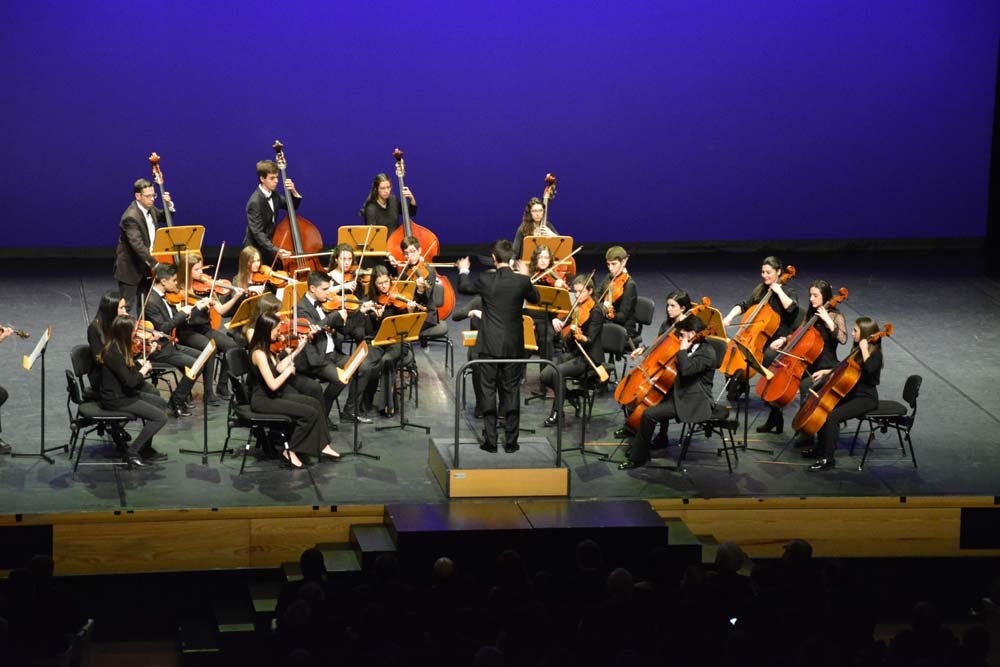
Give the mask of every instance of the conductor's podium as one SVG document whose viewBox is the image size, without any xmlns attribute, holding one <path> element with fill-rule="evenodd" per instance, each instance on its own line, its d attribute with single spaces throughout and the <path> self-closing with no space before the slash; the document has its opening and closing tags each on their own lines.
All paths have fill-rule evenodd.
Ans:
<svg viewBox="0 0 1000 667">
<path fill-rule="evenodd" d="M 458 466 L 455 462 L 455 443 L 453 438 L 429 438 L 428 465 L 448 498 L 481 498 L 538 496 L 565 497 L 569 495 L 569 470 L 564 461 L 555 466 L 555 450 L 545 438 L 521 437 L 519 441 L 520 450 L 507 454 L 502 447 L 495 454 L 481 450 L 475 439 L 459 440 Z"/>
</svg>

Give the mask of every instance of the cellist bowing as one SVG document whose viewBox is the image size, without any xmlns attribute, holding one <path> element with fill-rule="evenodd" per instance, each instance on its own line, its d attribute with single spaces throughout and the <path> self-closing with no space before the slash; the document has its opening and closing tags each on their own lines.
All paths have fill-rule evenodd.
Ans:
<svg viewBox="0 0 1000 667">
<path fill-rule="evenodd" d="M 758 304 L 769 294 L 766 306 L 779 316 L 780 321 L 776 330 L 764 343 L 762 359 L 758 359 L 764 367 L 769 366 L 778 353 L 769 347 L 774 338 L 787 335 L 792 331 L 798 312 L 795 289 L 782 284 L 781 278 L 785 268 L 781 260 L 774 256 L 768 256 L 762 262 L 760 274 L 762 282 L 755 287 L 748 299 L 735 305 L 723 319 L 723 325 L 728 327 L 736 317 Z M 757 432 L 774 432 L 781 433 L 783 429 L 783 416 L 779 409 L 772 408 L 769 413 L 766 424 L 757 428 Z M 730 384 L 729 396 L 732 401 L 745 386 L 741 381 L 735 381 Z"/>
<path fill-rule="evenodd" d="M 710 346 L 693 342 L 695 335 L 707 328 L 699 317 L 684 317 L 674 326 L 680 337 L 680 344 L 674 360 L 677 371 L 676 379 L 666 397 L 656 405 L 646 408 L 642 415 L 638 432 L 632 439 L 627 461 L 618 464 L 619 471 L 643 466 L 649 459 L 653 432 L 657 423 L 665 424 L 675 418 L 687 423 L 695 423 L 711 419 L 713 411 L 712 387 L 717 361 L 715 350 Z"/>
<path fill-rule="evenodd" d="M 279 249 L 272 240 L 278 217 L 278 209 L 287 209 L 287 202 L 276 194 L 279 168 L 276 162 L 271 160 L 262 160 L 257 163 L 256 168 L 259 183 L 251 195 L 246 206 L 247 228 L 243 245 L 258 248 L 265 264 L 271 264 L 277 255 L 284 260 L 292 255 L 291 250 Z M 290 193 L 294 209 L 298 210 L 303 196 L 298 192 L 294 183 L 290 178 L 286 178 L 284 184 L 286 191 Z"/>
</svg>

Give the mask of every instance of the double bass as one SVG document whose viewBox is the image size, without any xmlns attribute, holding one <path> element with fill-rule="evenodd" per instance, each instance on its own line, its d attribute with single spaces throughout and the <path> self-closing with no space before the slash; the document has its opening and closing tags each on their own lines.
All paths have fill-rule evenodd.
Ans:
<svg viewBox="0 0 1000 667">
<path fill-rule="evenodd" d="M 165 192 L 164 178 L 159 164 L 161 159 L 155 151 L 148 157 L 155 183 L 160 187 L 161 200 Z M 172 214 L 168 205 L 164 203 L 163 211 L 165 218 L 166 225 L 172 228 Z M 152 243 L 152 239 L 149 241 Z"/>
<path fill-rule="evenodd" d="M 404 187 L 405 165 L 403 159 L 403 151 L 397 147 L 393 152 L 393 156 L 396 161 L 396 171 L 400 196 L 400 201 L 403 220 L 403 225 L 395 230 L 389 237 L 387 243 L 390 254 L 399 262 L 406 261 L 402 248 L 402 241 L 407 235 L 416 238 L 422 251 L 421 262 L 433 262 L 440 250 L 440 245 L 437 236 L 429 229 L 418 224 L 410 219 L 407 198 L 403 195 Z M 447 277 L 437 273 L 437 281 L 441 284 L 444 296 L 442 305 L 436 308 L 439 321 L 446 320 L 453 312 L 456 301 L 456 292 Z"/>
<path fill-rule="evenodd" d="M 761 376 L 756 387 L 758 396 L 765 402 L 778 407 L 785 407 L 792 401 L 799 389 L 801 380 L 806 370 L 822 353 L 824 346 L 823 336 L 814 326 L 819 316 L 815 314 L 790 336 L 776 358 L 768 368 L 773 374 L 771 378 Z M 841 287 L 837 296 L 833 296 L 822 308 L 830 310 L 848 298 L 848 289 Z"/>
<path fill-rule="evenodd" d="M 830 413 L 839 403 L 856 385 L 862 374 L 862 366 L 861 351 L 859 346 L 831 372 L 822 386 L 815 392 L 810 389 L 810 396 L 797 412 L 792 423 L 793 430 L 807 437 L 814 436 L 828 419 Z M 867 337 L 868 344 L 875 343 L 883 337 L 894 335 L 894 326 L 888 322 L 881 330 Z"/>
<path fill-rule="evenodd" d="M 318 229 L 306 218 L 296 215 L 292 194 L 288 189 L 283 189 L 286 206 L 286 216 L 275 228 L 272 241 L 277 248 L 291 252 L 293 257 L 282 260 L 286 272 L 297 280 L 305 279 L 301 274 L 310 271 L 324 271 L 324 267 L 318 256 L 302 257 L 302 255 L 314 255 L 320 252 L 323 246 L 322 236 Z M 282 143 L 277 139 L 272 146 L 276 156 L 275 160 L 280 171 L 282 185 L 287 178 L 287 165 Z"/>
<path fill-rule="evenodd" d="M 722 363 L 718 369 L 725 375 L 739 375 L 749 378 L 755 369 L 750 368 L 741 350 L 750 353 L 759 363 L 763 357 L 764 347 L 780 326 L 782 316 L 768 304 L 773 293 L 773 283 L 757 304 L 743 315 L 739 329 L 730 340 Z M 782 286 L 795 276 L 797 268 L 788 264 L 776 282 Z"/>
</svg>

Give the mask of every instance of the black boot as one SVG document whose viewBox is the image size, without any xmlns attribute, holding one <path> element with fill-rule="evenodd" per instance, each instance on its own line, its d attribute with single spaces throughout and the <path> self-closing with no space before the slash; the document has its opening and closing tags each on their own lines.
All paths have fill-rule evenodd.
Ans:
<svg viewBox="0 0 1000 667">
<path fill-rule="evenodd" d="M 779 408 L 771 407 L 765 424 L 756 428 L 756 432 L 761 433 L 766 433 L 773 432 L 779 434 L 783 432 L 783 427 L 784 421 L 783 414 Z"/>
</svg>

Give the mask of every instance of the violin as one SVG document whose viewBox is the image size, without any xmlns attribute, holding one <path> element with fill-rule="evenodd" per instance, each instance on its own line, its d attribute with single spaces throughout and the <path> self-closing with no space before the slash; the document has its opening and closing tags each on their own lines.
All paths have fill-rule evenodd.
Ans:
<svg viewBox="0 0 1000 667">
<path fill-rule="evenodd" d="M 262 266 L 259 271 L 251 273 L 250 282 L 251 285 L 262 285 L 269 284 L 277 288 L 286 287 L 290 277 L 287 272 L 273 269 L 269 266 Z"/>
<path fill-rule="evenodd" d="M 332 312 L 342 310 L 346 310 L 352 312 L 359 310 L 362 304 L 361 299 L 354 294 L 349 292 L 342 295 L 338 292 L 331 292 L 327 300 L 321 304 L 322 308 L 327 312 Z"/>
<path fill-rule="evenodd" d="M 156 352 L 160 347 L 158 332 L 152 322 L 145 320 L 138 320 L 133 333 L 132 342 L 132 352 L 133 356 L 141 356 L 144 358 Z"/>
<path fill-rule="evenodd" d="M 407 297 L 403 293 L 391 290 L 387 293 L 379 294 L 376 301 L 379 306 L 384 307 L 391 302 L 395 302 L 407 307 L 412 303 L 417 311 L 427 312 L 427 307 Z"/>
<path fill-rule="evenodd" d="M 862 370 L 861 350 L 858 346 L 829 374 L 825 383 L 816 391 L 810 390 L 810 396 L 797 412 L 793 420 L 792 429 L 808 438 L 815 435 L 826 422 L 830 413 L 849 392 L 854 388 L 861 376 Z M 894 326 L 888 322 L 883 329 L 865 338 L 869 344 L 875 343 L 883 337 L 894 335 Z"/>
<path fill-rule="evenodd" d="M 234 291 L 238 294 L 242 294 L 247 291 L 234 285 L 228 279 L 218 279 L 214 281 L 204 278 L 202 279 L 193 281 L 190 286 L 190 291 L 195 295 L 202 297 L 208 296 L 210 292 L 218 296 L 230 296 Z"/>
<path fill-rule="evenodd" d="M 623 269 L 615 276 L 611 280 L 601 300 L 604 304 L 605 311 L 607 318 L 613 320 L 615 316 L 613 303 L 618 301 L 622 298 L 624 291 L 624 287 L 628 280 L 629 274 Z"/>
<path fill-rule="evenodd" d="M 20 338 L 25 339 L 30 337 L 29 333 L 22 330 L 6 326 L 8 325 L 0 325 L 0 328 L 13 328 L 13 334 Z"/>
<path fill-rule="evenodd" d="M 291 251 L 293 257 L 284 260 L 284 267 L 287 272 L 297 277 L 299 272 L 316 271 L 323 271 L 324 267 L 317 256 L 301 257 L 303 255 L 314 255 L 321 252 L 323 245 L 321 233 L 312 223 L 296 214 L 291 192 L 286 189 L 284 193 L 286 205 L 286 216 L 275 228 L 272 241 L 279 249 Z M 287 178 L 287 164 L 282 143 L 276 139 L 272 147 L 276 155 L 275 161 L 280 169 L 282 184 Z M 287 247 L 290 238 L 291 248 Z"/>
<path fill-rule="evenodd" d="M 310 321 L 305 317 L 300 316 L 295 321 L 293 326 L 292 318 L 286 317 L 282 317 L 279 322 L 278 329 L 278 338 L 272 342 L 270 348 L 272 352 L 276 354 L 286 349 L 293 349 L 298 347 L 299 341 L 299 336 L 312 336 Z M 329 330 L 325 326 L 322 330 Z"/>
<path fill-rule="evenodd" d="M 822 335 L 814 326 L 818 319 L 818 314 L 814 314 L 810 319 L 791 334 L 768 369 L 774 374 L 771 378 L 761 377 L 755 389 L 762 400 L 777 407 L 785 407 L 793 400 L 799 389 L 802 377 L 807 368 L 820 356 L 824 347 L 824 340 Z M 841 287 L 837 296 L 832 297 L 823 307 L 828 310 L 833 308 L 848 298 L 848 289 Z"/>
<path fill-rule="evenodd" d="M 757 304 L 742 315 L 740 327 L 727 346 L 727 350 L 719 369 L 724 375 L 745 375 L 748 379 L 755 369 L 750 368 L 740 349 L 750 352 L 759 363 L 763 357 L 764 347 L 780 326 L 782 316 L 768 304 L 773 292 L 773 283 Z M 784 285 L 796 275 L 796 268 L 788 264 L 777 281 L 779 285 Z"/>
</svg>

